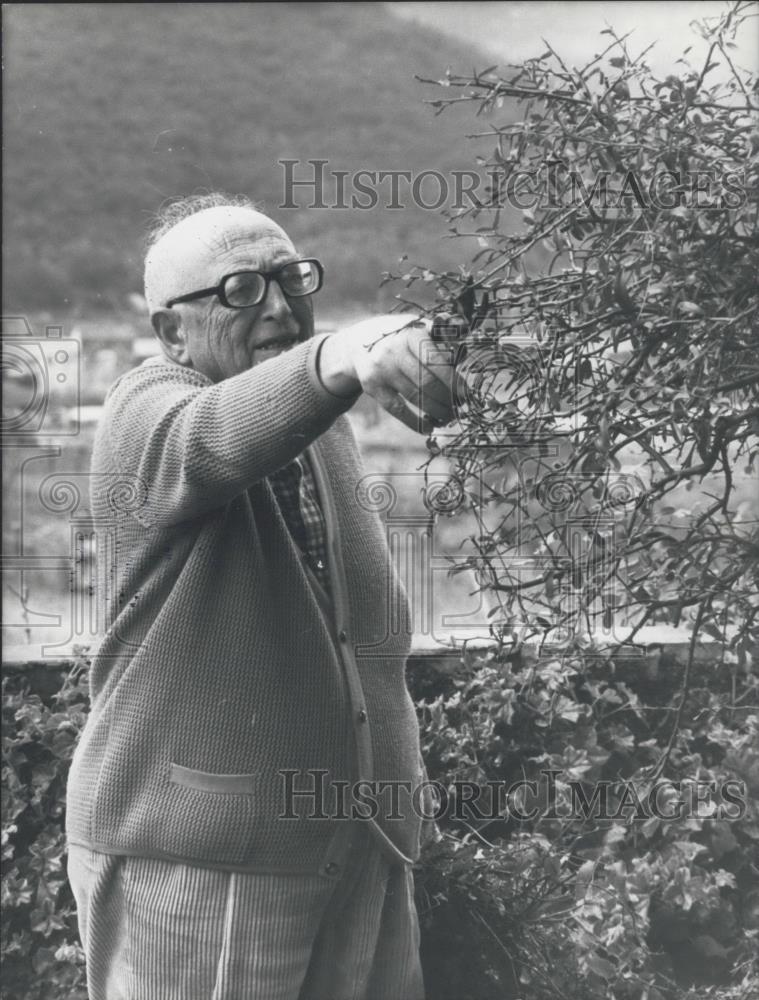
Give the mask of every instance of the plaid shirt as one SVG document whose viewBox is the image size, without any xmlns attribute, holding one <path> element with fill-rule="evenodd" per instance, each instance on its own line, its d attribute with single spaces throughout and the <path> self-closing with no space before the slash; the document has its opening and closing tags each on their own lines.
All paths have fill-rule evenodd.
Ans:
<svg viewBox="0 0 759 1000">
<path fill-rule="evenodd" d="M 301 455 L 287 465 L 268 477 L 287 527 L 317 578 L 327 593 L 331 593 L 326 551 L 326 529 L 310 464 L 305 455 Z"/>
</svg>

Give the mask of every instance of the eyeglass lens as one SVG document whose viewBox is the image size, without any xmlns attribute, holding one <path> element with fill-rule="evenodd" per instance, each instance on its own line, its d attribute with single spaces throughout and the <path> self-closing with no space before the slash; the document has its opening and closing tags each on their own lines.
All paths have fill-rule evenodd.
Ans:
<svg viewBox="0 0 759 1000">
<path fill-rule="evenodd" d="M 264 298 L 266 287 L 266 279 L 261 273 L 250 271 L 229 276 L 224 282 L 224 294 L 230 305 L 241 307 L 258 304 Z M 317 287 L 319 279 L 318 270 L 314 263 L 297 261 L 286 265 L 270 277 L 277 281 L 284 294 L 294 297 L 310 294 Z"/>
</svg>

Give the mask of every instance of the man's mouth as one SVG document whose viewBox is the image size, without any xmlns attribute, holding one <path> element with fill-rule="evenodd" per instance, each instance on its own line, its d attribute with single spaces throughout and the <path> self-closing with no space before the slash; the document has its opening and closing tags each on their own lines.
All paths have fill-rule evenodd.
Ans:
<svg viewBox="0 0 759 1000">
<path fill-rule="evenodd" d="M 256 352 L 261 353 L 267 356 L 272 356 L 273 354 L 288 350 L 300 342 L 300 338 L 296 336 L 279 336 L 274 338 L 270 338 L 262 342 L 255 347 Z"/>
</svg>

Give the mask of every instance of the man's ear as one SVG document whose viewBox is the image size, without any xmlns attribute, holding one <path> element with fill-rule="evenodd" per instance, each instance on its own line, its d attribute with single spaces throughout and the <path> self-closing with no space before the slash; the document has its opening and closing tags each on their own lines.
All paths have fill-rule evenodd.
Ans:
<svg viewBox="0 0 759 1000">
<path fill-rule="evenodd" d="M 166 355 L 179 364 L 189 366 L 191 362 L 185 329 L 182 323 L 181 317 L 177 311 L 172 309 L 157 309 L 151 315 L 151 323 Z"/>
</svg>

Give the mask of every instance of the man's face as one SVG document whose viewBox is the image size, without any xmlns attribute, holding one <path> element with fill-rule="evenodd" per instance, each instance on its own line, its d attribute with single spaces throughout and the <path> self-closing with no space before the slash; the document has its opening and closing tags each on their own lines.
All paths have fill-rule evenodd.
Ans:
<svg viewBox="0 0 759 1000">
<path fill-rule="evenodd" d="M 313 335 L 313 317 L 311 297 L 287 298 L 276 280 L 271 280 L 264 302 L 241 310 L 227 307 L 215 296 L 173 306 L 180 312 L 181 323 L 191 367 L 217 382 L 241 373 L 260 363 L 270 359 Z M 195 285 L 187 291 L 216 286 L 225 275 L 242 270 L 272 271 L 299 256 L 286 234 L 269 220 L 251 213 L 252 222 L 241 223 L 211 234 L 199 268 L 193 268 Z"/>
</svg>

